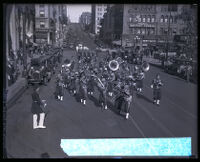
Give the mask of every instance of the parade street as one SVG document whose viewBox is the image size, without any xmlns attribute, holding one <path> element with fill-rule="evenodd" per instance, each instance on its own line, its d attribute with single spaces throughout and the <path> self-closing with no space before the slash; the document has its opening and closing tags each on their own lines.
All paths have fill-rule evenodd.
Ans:
<svg viewBox="0 0 200 162">
<path fill-rule="evenodd" d="M 192 137 L 192 154 L 197 153 L 197 85 L 192 83 L 188 83 L 184 80 L 172 75 L 163 72 L 163 70 L 157 67 L 151 66 L 149 71 L 145 73 L 144 86 L 142 93 L 138 96 L 135 92 L 132 101 L 130 111 L 130 116 L 128 120 L 121 116 L 118 111 L 110 103 L 107 110 L 102 110 L 102 108 L 98 106 L 98 100 L 99 92 L 95 89 L 94 97 L 90 97 L 87 101 L 85 106 L 79 102 L 75 96 L 70 95 L 66 89 L 64 92 L 64 101 L 59 101 L 55 99 L 54 94 L 56 87 L 56 75 L 60 69 L 61 65 L 59 65 L 56 73 L 51 80 L 46 86 L 42 85 L 39 92 L 41 99 L 47 100 L 47 106 L 46 108 L 49 112 L 45 120 L 46 129 L 33 129 L 31 109 L 32 100 L 31 95 L 33 91 L 31 85 L 18 100 L 14 106 L 8 109 L 7 114 L 7 134 L 6 138 L 8 158 L 40 158 L 41 154 L 48 153 L 51 158 L 63 158 L 68 156 L 62 151 L 60 145 L 61 139 L 92 138 L 130 138 L 179 137 Z M 154 105 L 152 102 L 153 92 L 150 86 L 157 73 L 159 73 L 164 83 L 162 91 L 162 98 L 160 106 Z M 66 58 L 71 59 L 76 59 L 76 54 L 75 50 L 68 49 L 64 49 L 63 56 L 63 62 Z M 100 59 L 103 53 L 98 53 Z"/>
</svg>

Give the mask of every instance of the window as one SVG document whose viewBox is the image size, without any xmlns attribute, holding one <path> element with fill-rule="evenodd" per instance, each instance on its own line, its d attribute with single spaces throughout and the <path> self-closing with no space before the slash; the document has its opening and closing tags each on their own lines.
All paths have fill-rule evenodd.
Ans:
<svg viewBox="0 0 200 162">
<path fill-rule="evenodd" d="M 160 21 L 161 23 L 164 22 L 164 16 L 162 14 Z"/>
<path fill-rule="evenodd" d="M 165 23 L 169 22 L 168 21 L 168 16 L 165 16 Z"/>
<path fill-rule="evenodd" d="M 146 21 L 146 17 L 144 15 L 142 21 L 145 22 Z"/>
<path fill-rule="evenodd" d="M 40 21 L 40 26 L 41 28 L 45 28 L 45 24 L 44 21 Z"/>
<path fill-rule="evenodd" d="M 176 28 L 173 28 L 173 34 L 176 34 Z"/>
<path fill-rule="evenodd" d="M 40 17 L 45 17 L 45 15 L 44 11 L 40 11 Z"/>
<path fill-rule="evenodd" d="M 141 18 L 140 15 L 137 19 L 138 22 L 141 22 Z"/>
<path fill-rule="evenodd" d="M 170 16 L 169 21 L 171 23 L 173 23 L 173 18 L 174 17 Z"/>
<path fill-rule="evenodd" d="M 147 22 L 150 22 L 151 17 L 149 16 L 151 15 L 148 15 Z"/>
<path fill-rule="evenodd" d="M 141 31 L 138 27 L 137 32 L 138 35 L 139 33 L 140 35 Z"/>
<path fill-rule="evenodd" d="M 150 31 L 151 36 L 152 35 L 155 34 L 155 29 L 153 27 Z"/>
<path fill-rule="evenodd" d="M 145 34 L 145 28 L 142 28 L 141 30 L 141 34 Z"/>
<path fill-rule="evenodd" d="M 155 22 L 155 16 L 154 14 L 151 18 L 151 22 Z"/>
</svg>

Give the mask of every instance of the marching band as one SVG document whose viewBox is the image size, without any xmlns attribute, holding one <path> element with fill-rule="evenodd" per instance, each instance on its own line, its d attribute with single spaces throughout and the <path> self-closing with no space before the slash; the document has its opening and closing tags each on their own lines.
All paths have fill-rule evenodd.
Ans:
<svg viewBox="0 0 200 162">
<path fill-rule="evenodd" d="M 83 105 L 87 105 L 86 104 L 87 97 L 94 95 L 96 88 L 99 93 L 99 103 L 104 110 L 108 109 L 108 102 L 112 102 L 119 110 L 120 114 L 124 114 L 126 119 L 129 119 L 130 107 L 133 98 L 134 90 L 137 93 L 141 93 L 143 88 L 143 82 L 145 78 L 145 74 L 149 69 L 150 65 L 146 62 L 135 63 L 134 60 L 130 61 L 127 61 L 123 51 L 114 51 L 108 53 L 102 60 L 98 61 L 97 56 L 95 52 L 83 49 L 79 49 L 77 46 L 76 51 L 77 55 L 76 56 L 77 63 L 75 60 L 68 60 L 67 58 L 61 68 L 60 74 L 58 75 L 56 92 L 57 90 L 57 98 L 62 101 L 63 99 L 63 91 L 64 87 L 73 95 L 79 94 L 80 101 Z M 153 88 L 154 101 L 158 106 L 161 98 L 161 92 L 160 87 L 163 85 L 158 75 L 152 82 L 151 88 Z M 75 64 L 72 66 L 73 62 Z M 140 57 L 140 55 L 137 56 Z"/>
</svg>

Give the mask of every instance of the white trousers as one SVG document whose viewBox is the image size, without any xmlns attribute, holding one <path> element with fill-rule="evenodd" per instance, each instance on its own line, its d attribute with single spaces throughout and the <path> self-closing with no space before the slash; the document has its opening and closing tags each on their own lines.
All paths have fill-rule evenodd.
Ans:
<svg viewBox="0 0 200 162">
<path fill-rule="evenodd" d="M 36 114 L 33 115 L 33 129 L 45 127 L 44 125 L 45 113 L 40 113 L 40 117 L 39 124 L 37 123 L 38 115 Z"/>
</svg>

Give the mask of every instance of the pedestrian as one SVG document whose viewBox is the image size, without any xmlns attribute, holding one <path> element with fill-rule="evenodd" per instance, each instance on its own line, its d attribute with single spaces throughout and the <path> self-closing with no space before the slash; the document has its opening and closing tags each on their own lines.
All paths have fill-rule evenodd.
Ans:
<svg viewBox="0 0 200 162">
<path fill-rule="evenodd" d="M 80 78 L 79 96 L 80 96 L 81 103 L 83 103 L 83 105 L 86 105 L 87 89 L 87 79 L 83 71 Z"/>
<path fill-rule="evenodd" d="M 57 80 L 56 84 L 57 82 L 56 87 L 56 98 L 61 101 L 63 100 L 64 92 L 63 88 L 64 88 L 63 80 L 61 75 L 59 73 L 58 75 Z"/>
<path fill-rule="evenodd" d="M 33 115 L 33 129 L 42 128 L 46 128 L 46 126 L 44 126 L 45 113 L 42 108 L 43 107 L 47 106 L 46 105 L 43 101 L 43 100 L 40 99 L 39 92 L 39 87 L 40 86 L 36 85 L 34 86 L 34 90 L 32 94 L 32 104 L 31 111 Z M 39 125 L 38 122 L 38 118 L 39 120 Z"/>
<path fill-rule="evenodd" d="M 155 79 L 153 79 L 151 86 L 152 89 L 153 87 L 153 103 L 159 105 L 160 105 L 161 95 L 161 86 L 163 86 L 163 83 L 161 79 L 160 80 L 160 76 L 161 75 L 157 74 Z"/>
</svg>

